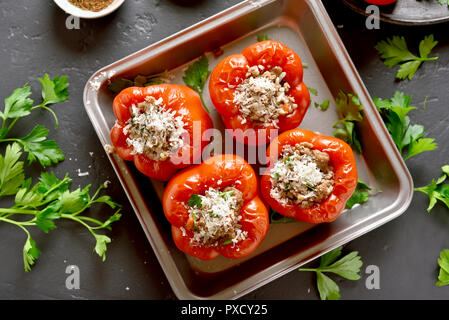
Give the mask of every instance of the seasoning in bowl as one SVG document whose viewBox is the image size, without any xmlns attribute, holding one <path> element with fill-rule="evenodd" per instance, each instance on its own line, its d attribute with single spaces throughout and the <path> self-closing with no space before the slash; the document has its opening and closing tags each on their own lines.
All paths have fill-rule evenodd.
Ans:
<svg viewBox="0 0 449 320">
<path fill-rule="evenodd" d="M 101 11 L 106 8 L 114 2 L 114 0 L 68 0 L 70 3 L 84 10 L 93 11 L 93 12 L 97 12 Z"/>
</svg>

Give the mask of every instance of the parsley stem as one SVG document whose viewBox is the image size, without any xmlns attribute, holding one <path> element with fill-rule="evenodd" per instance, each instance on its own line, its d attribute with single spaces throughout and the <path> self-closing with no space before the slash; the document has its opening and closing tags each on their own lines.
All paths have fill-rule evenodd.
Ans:
<svg viewBox="0 0 449 320">
<path fill-rule="evenodd" d="M 88 221 L 96 224 L 100 226 L 104 223 L 96 219 L 84 216 L 80 216 L 76 218 L 84 221 Z M 66 214 L 62 214 L 61 217 L 64 218 L 68 218 L 65 216 L 69 216 Z"/>
<path fill-rule="evenodd" d="M 23 229 L 24 230 L 26 230 L 27 229 L 23 226 L 32 226 L 36 225 L 32 222 L 21 222 L 10 219 L 4 217 L 0 217 L 0 221 L 1 221 L 15 225 Z M 26 231 L 27 233 L 28 235 L 28 231 Z"/>
<path fill-rule="evenodd" d="M 95 236 L 96 234 L 93 230 L 93 228 L 83 221 L 82 221 L 81 217 L 76 217 L 70 214 L 62 214 L 61 217 L 75 221 L 79 223 L 88 229 L 91 234 Z"/>
<path fill-rule="evenodd" d="M 210 111 L 207 106 L 203 98 L 203 95 L 201 91 L 199 94 L 201 102 L 202 102 L 203 106 L 208 113 L 210 113 Z"/>
<path fill-rule="evenodd" d="M 99 193 L 104 187 L 104 185 L 100 185 L 96 192 L 94 194 L 91 198 L 92 199 L 90 199 L 92 203 L 96 201 L 93 201 L 96 199 Z"/>
<path fill-rule="evenodd" d="M 315 268 L 299 268 L 298 271 L 307 271 L 316 272 L 319 270 Z"/>
<path fill-rule="evenodd" d="M 0 142 L 16 142 L 18 143 L 23 147 L 22 141 L 20 139 L 12 138 L 3 138 L 5 139 L 0 139 Z"/>
<path fill-rule="evenodd" d="M 71 179 L 69 179 L 67 175 L 66 175 L 64 179 L 57 184 L 52 187 L 45 193 L 43 197 L 45 198 L 46 197 L 55 190 L 59 189 L 60 186 L 66 183 L 71 181 Z M 53 200 L 50 200 L 46 202 L 50 202 Z M 45 202 L 41 204 L 41 205 L 46 203 Z"/>
<path fill-rule="evenodd" d="M 10 131 L 19 118 L 15 118 L 10 124 L 6 130 L 3 134 L 2 136 L 5 137 Z M 5 121 L 3 127 L 6 124 Z"/>
<path fill-rule="evenodd" d="M 58 128 L 59 124 L 58 118 L 57 117 L 53 110 L 45 105 L 45 100 L 41 105 L 35 106 L 30 110 L 34 110 L 37 109 L 42 108 L 46 110 L 51 113 L 55 121 L 55 129 Z"/>
<path fill-rule="evenodd" d="M 438 59 L 438 57 L 433 57 L 429 58 L 419 58 L 420 61 L 433 61 Z"/>
<path fill-rule="evenodd" d="M 22 209 L 18 209 L 14 208 L 10 209 L 6 208 L 0 208 L 0 213 L 15 214 L 28 214 L 35 215 L 40 212 L 38 210 Z"/>
</svg>

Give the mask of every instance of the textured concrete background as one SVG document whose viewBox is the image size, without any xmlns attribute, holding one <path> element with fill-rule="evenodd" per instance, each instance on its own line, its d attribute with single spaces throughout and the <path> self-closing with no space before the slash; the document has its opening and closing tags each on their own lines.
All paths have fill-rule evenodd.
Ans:
<svg viewBox="0 0 449 320">
<path fill-rule="evenodd" d="M 93 129 L 82 104 L 82 91 L 87 80 L 94 71 L 239 2 L 238 0 L 199 0 L 195 1 L 155 0 L 129 0 L 115 13 L 103 19 L 92 21 L 82 20 L 80 30 L 66 30 L 65 25 L 66 15 L 51 1 L 1 0 L 0 5 L 0 42 L 2 74 L 0 97 L 5 98 L 16 88 L 27 82 L 35 89 L 33 97 L 38 101 L 40 88 L 36 78 L 46 72 L 52 75 L 68 75 L 70 83 L 70 100 L 54 107 L 60 120 L 60 128 L 52 131 L 50 137 L 57 141 L 66 154 L 67 160 L 51 169 L 59 176 L 69 173 L 74 179 L 73 186 L 91 184 L 95 187 L 107 180 L 113 182 L 107 192 L 124 205 L 122 219 L 113 229 L 106 262 L 102 263 L 92 251 L 95 243 L 88 231 L 71 223 L 60 223 L 58 229 L 48 234 L 35 230 L 32 234 L 42 253 L 31 273 L 24 273 L 21 255 L 25 235 L 13 226 L 0 224 L 0 299 L 26 299 L 176 299 L 126 199 Z M 440 174 L 440 167 L 449 162 L 448 120 L 449 114 L 447 82 L 449 69 L 449 43 L 448 24 L 431 27 L 398 27 L 381 24 L 381 31 L 369 31 L 364 28 L 364 19 L 343 7 L 339 1 L 327 0 L 326 5 L 351 56 L 372 96 L 388 98 L 398 89 L 414 96 L 411 102 L 419 108 L 411 114 L 412 122 L 425 125 L 427 136 L 435 138 L 440 146 L 438 150 L 420 155 L 407 162 L 416 186 L 423 186 Z M 449 288 L 435 288 L 438 270 L 436 261 L 441 250 L 449 247 L 449 211 L 438 204 L 430 215 L 426 213 L 427 201 L 424 195 L 416 194 L 409 210 L 397 219 L 347 245 L 344 251 L 359 250 L 365 265 L 374 264 L 380 267 L 381 275 L 381 290 L 367 290 L 364 283 L 367 276 L 362 271 L 362 280 L 350 281 L 335 277 L 341 289 L 342 297 L 348 299 L 449 298 Z M 425 63 L 412 81 L 396 82 L 394 78 L 395 71 L 384 66 L 377 56 L 373 47 L 378 40 L 394 34 L 406 36 L 412 48 L 416 48 L 423 36 L 432 32 L 440 43 L 434 51 L 440 58 L 437 62 Z M 248 295 L 246 299 L 318 299 L 314 275 L 294 271 Z M 48 114 L 36 112 L 31 123 L 20 121 L 15 129 L 19 137 L 39 123 L 52 129 L 53 122 Z M 81 273 L 81 290 L 70 291 L 65 288 L 65 267 L 71 264 L 79 266 Z M 92 208 L 90 215 L 104 217 L 107 213 Z M 35 165 L 26 170 L 32 175 L 38 174 L 40 167 Z M 77 177 L 77 169 L 90 172 L 86 177 Z M 420 107 L 428 95 L 426 111 Z M 0 205 L 7 206 L 8 201 L 2 200 Z"/>
</svg>

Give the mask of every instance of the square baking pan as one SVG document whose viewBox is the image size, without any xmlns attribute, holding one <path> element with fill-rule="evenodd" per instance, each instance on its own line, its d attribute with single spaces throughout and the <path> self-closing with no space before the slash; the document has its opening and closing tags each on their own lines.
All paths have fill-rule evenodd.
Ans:
<svg viewBox="0 0 449 320">
<path fill-rule="evenodd" d="M 256 40 L 257 35 L 266 33 L 271 39 L 280 41 L 298 53 L 307 66 L 304 70 L 304 82 L 310 87 L 316 88 L 320 94 L 312 97 L 315 103 L 330 99 L 330 108 L 324 112 L 311 105 L 300 127 L 332 135 L 332 124 L 338 120 L 334 99 L 341 90 L 357 94 L 364 108 L 364 119 L 357 128 L 360 134 L 364 154 L 356 155 L 359 176 L 377 190 L 368 202 L 345 211 L 337 220 L 329 224 L 313 225 L 297 222 L 285 224 L 272 224 L 266 237 L 259 248 L 248 257 L 241 259 L 228 259 L 220 257 L 211 261 L 203 261 L 186 255 L 177 249 L 171 237 L 170 226 L 163 213 L 160 200 L 165 184 L 147 178 L 136 170 L 133 163 L 123 161 L 115 153 L 107 154 L 149 241 L 177 297 L 181 299 L 231 299 L 238 298 L 337 247 L 350 241 L 398 216 L 406 210 L 412 198 L 413 184 L 411 177 L 325 10 L 320 0 L 263 0 L 243 2 L 100 70 L 93 75 L 86 85 L 84 93 L 85 108 L 103 146 L 111 143 L 109 133 L 116 119 L 112 110 L 113 95 L 107 87 L 113 77 L 132 78 L 139 74 L 148 75 L 168 70 L 170 82 L 182 84 L 182 76 L 187 66 L 205 53 L 211 69 L 225 56 L 238 52 Z M 216 128 L 223 130 L 222 121 L 211 103 L 206 85 L 204 95 L 205 101 L 211 110 L 210 114 Z"/>
</svg>

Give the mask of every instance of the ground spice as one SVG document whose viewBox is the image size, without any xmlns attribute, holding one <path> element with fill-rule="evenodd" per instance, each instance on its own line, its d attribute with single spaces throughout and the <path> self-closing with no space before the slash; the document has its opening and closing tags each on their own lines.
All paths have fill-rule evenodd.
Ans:
<svg viewBox="0 0 449 320">
<path fill-rule="evenodd" d="M 114 2 L 114 0 L 69 0 L 69 2 L 78 7 L 82 9 L 91 11 L 96 12 L 100 11 L 106 8 Z"/>
</svg>

